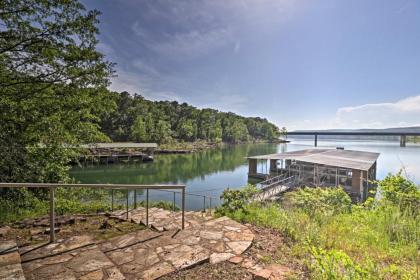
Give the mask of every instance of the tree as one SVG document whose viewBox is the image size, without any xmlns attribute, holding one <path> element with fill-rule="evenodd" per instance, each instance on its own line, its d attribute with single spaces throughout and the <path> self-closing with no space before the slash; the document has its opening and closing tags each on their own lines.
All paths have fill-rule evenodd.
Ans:
<svg viewBox="0 0 420 280">
<path fill-rule="evenodd" d="M 155 141 L 159 143 L 167 143 L 171 138 L 171 132 L 169 123 L 163 120 L 159 120 L 156 125 L 155 134 Z"/>
<path fill-rule="evenodd" d="M 194 135 L 194 127 L 192 121 L 188 120 L 186 120 L 180 123 L 180 127 L 178 128 L 179 134 L 179 138 L 183 140 L 189 141 L 192 140 L 192 139 Z"/>
<path fill-rule="evenodd" d="M 139 115 L 136 119 L 136 120 L 131 128 L 131 139 L 138 142 L 146 142 L 150 140 L 146 131 L 146 125 L 142 117 L 140 116 Z"/>
<path fill-rule="evenodd" d="M 280 135 L 286 138 L 287 140 L 287 128 L 286 127 L 282 127 L 281 132 L 280 130 Z"/>
<path fill-rule="evenodd" d="M 34 182 L 61 181 L 67 180 L 68 161 L 77 154 L 68 147 L 84 143 L 107 140 L 106 136 L 99 131 L 99 117 L 103 112 L 113 108 L 112 100 L 108 100 L 106 87 L 109 83 L 108 79 L 113 72 L 112 67 L 96 49 L 98 28 L 97 29 L 99 11 L 86 11 L 83 5 L 77 1 L 57 0 L 2 0 L 0 4 L 0 151 L 0 181 L 15 182 L 30 181 Z"/>
</svg>

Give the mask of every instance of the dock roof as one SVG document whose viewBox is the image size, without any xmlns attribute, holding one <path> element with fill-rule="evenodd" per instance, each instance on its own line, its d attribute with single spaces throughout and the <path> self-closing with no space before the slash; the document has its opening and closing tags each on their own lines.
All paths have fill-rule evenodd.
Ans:
<svg viewBox="0 0 420 280">
<path fill-rule="evenodd" d="M 155 143 L 143 143 L 125 142 L 114 142 L 110 143 L 95 143 L 87 145 L 81 145 L 81 147 L 86 148 L 145 148 L 143 149 L 150 148 L 156 148 L 159 146 Z"/>
<path fill-rule="evenodd" d="M 287 159 L 316 164 L 346 168 L 367 171 L 376 161 L 380 154 L 378 153 L 352 150 L 330 149 L 304 149 L 306 150 L 301 150 L 282 153 L 275 154 L 271 154 L 248 157 L 248 159 L 276 160 Z"/>
</svg>

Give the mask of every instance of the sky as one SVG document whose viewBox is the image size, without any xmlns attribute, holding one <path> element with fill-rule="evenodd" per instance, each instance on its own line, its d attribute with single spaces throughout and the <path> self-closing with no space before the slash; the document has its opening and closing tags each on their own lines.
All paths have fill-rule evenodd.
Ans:
<svg viewBox="0 0 420 280">
<path fill-rule="evenodd" d="M 289 130 L 304 129 L 353 128 L 378 128 L 420 125 L 420 1 L 416 0 L 321 0 L 317 1 L 273 0 L 142 0 L 81 0 L 87 8 L 101 10 L 99 43 L 98 48 L 111 61 L 116 63 L 117 76 L 112 79 L 111 90 L 137 93 L 153 100 L 174 100 L 188 103 L 200 108 L 208 107 L 243 115 L 264 117 L 281 127 L 285 126 Z"/>
</svg>

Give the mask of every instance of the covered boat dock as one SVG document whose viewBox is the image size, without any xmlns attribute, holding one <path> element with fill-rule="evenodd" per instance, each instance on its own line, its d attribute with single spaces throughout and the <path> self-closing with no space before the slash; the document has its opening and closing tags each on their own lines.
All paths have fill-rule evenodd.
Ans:
<svg viewBox="0 0 420 280">
<path fill-rule="evenodd" d="M 294 177 L 295 184 L 301 186 L 327 187 L 336 186 L 342 186 L 346 192 L 350 194 L 354 200 L 363 201 L 367 198 L 369 188 L 373 186 L 373 181 L 376 180 L 376 170 L 377 160 L 380 154 L 371 152 L 349 150 L 337 149 L 308 149 L 276 154 L 271 154 L 248 157 L 249 167 L 248 177 L 266 179 L 277 176 Z M 256 171 L 261 168 L 261 172 Z"/>
</svg>

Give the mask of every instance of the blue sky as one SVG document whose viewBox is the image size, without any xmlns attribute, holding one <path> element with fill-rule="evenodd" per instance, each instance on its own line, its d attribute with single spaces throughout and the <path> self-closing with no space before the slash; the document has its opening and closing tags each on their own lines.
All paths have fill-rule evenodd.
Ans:
<svg viewBox="0 0 420 280">
<path fill-rule="evenodd" d="M 210 107 L 249 116 L 261 116 L 289 129 L 358 128 L 375 128 L 420 125 L 420 1 L 350 0 L 301 1 L 285 0 L 221 0 L 126 1 L 82 0 L 89 9 L 97 9 L 102 12 L 100 25 L 99 48 L 111 61 L 116 62 L 117 77 L 113 79 L 111 90 L 136 92 L 154 100 L 175 100 L 189 103 L 198 107 Z"/>
</svg>

